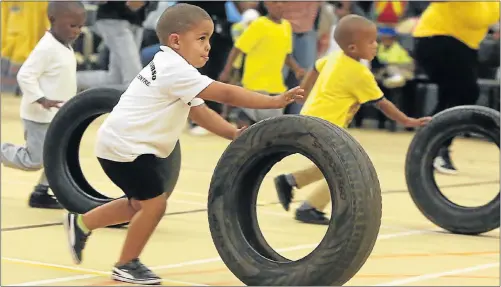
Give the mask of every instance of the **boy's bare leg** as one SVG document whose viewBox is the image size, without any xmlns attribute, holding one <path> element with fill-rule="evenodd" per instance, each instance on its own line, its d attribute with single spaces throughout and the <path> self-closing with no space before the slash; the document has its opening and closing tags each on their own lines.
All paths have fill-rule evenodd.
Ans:
<svg viewBox="0 0 501 287">
<path fill-rule="evenodd" d="M 167 206 L 166 195 L 163 194 L 152 199 L 141 201 L 139 201 L 141 208 L 133 217 L 130 222 L 127 234 L 120 258 L 116 265 L 120 266 L 129 262 L 134 259 L 138 258 L 145 246 L 164 214 Z"/>
<path fill-rule="evenodd" d="M 66 214 L 63 222 L 66 231 L 71 254 L 76 265 L 82 262 L 82 252 L 85 247 L 88 238 L 92 230 L 108 226 L 129 222 L 133 216 L 140 208 L 140 204 L 134 200 L 129 201 L 127 198 L 120 198 L 91 210 L 84 215 L 76 214 L 71 212 Z"/>
<path fill-rule="evenodd" d="M 136 200 L 132 199 L 130 201 L 126 198 L 121 198 L 100 206 L 82 215 L 83 226 L 79 226 L 86 231 L 91 231 L 96 229 L 118 224 L 129 222 L 133 217 L 137 213 L 141 207 L 140 203 Z"/>
</svg>

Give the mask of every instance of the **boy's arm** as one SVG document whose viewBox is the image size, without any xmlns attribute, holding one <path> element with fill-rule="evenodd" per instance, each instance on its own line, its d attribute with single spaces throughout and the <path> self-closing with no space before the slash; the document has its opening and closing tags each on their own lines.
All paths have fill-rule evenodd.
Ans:
<svg viewBox="0 0 501 287">
<path fill-rule="evenodd" d="M 307 101 L 306 100 L 312 89 L 315 83 L 318 78 L 319 74 L 315 67 L 313 69 L 309 71 L 303 79 L 300 85 L 304 90 L 304 97 L 302 101 L 301 102 Z"/>
<path fill-rule="evenodd" d="M 304 91 L 299 87 L 294 88 L 278 96 L 270 96 L 247 90 L 241 87 L 220 82 L 214 81 L 198 94 L 198 97 L 207 100 L 227 104 L 233 106 L 235 106 L 256 109 L 275 109 L 282 108 L 298 99 L 302 99 Z"/>
<path fill-rule="evenodd" d="M 232 65 L 235 61 L 238 56 L 243 52 L 234 46 L 228 55 L 226 63 L 218 79 L 222 82 L 228 82 L 230 77 L 230 74 L 232 69 Z"/>
<path fill-rule="evenodd" d="M 18 83 L 24 98 L 27 98 L 30 103 L 34 103 L 36 102 L 42 105 L 46 110 L 54 107 L 58 108 L 62 101 L 51 100 L 46 98 L 39 84 L 39 78 L 46 70 L 50 62 L 50 53 L 51 52 L 39 47 L 35 47 L 21 67 L 16 77 Z"/>
<path fill-rule="evenodd" d="M 389 118 L 407 127 L 416 127 L 424 125 L 431 120 L 431 117 L 426 117 L 417 119 L 409 117 L 402 112 L 391 102 L 385 98 L 383 93 L 379 87 L 372 73 L 367 68 L 363 72 L 358 74 L 358 81 L 354 82 L 352 88 L 360 103 L 363 104 L 367 104 L 372 103 L 386 115 Z"/>
<path fill-rule="evenodd" d="M 431 117 L 425 117 L 416 119 L 409 117 L 402 112 L 390 101 L 383 97 L 380 101 L 375 102 L 375 106 L 379 109 L 389 118 L 407 127 L 414 127 L 421 126 L 425 124 L 431 120 Z"/>
<path fill-rule="evenodd" d="M 295 74 L 297 79 L 300 79 L 304 77 L 305 71 L 297 62 L 291 54 L 286 55 L 285 64 L 291 68 Z"/>
<path fill-rule="evenodd" d="M 200 126 L 204 128 L 217 135 L 227 139 L 232 140 L 236 137 L 239 130 L 231 124 L 218 114 L 209 108 L 204 104 L 198 106 L 192 107 L 189 114 L 190 119 Z"/>
</svg>

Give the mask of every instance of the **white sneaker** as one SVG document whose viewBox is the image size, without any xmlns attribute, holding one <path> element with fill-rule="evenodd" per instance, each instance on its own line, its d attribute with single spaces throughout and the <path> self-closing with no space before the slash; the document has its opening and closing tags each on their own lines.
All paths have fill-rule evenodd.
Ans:
<svg viewBox="0 0 501 287">
<path fill-rule="evenodd" d="M 434 160 L 433 167 L 439 172 L 443 174 L 453 175 L 458 174 L 458 170 L 457 170 L 441 156 L 437 156 Z"/>
</svg>

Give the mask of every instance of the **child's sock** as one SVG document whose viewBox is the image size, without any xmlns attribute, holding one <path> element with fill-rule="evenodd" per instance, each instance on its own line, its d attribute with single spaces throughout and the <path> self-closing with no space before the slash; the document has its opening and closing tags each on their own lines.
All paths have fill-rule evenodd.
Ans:
<svg viewBox="0 0 501 287">
<path fill-rule="evenodd" d="M 287 183 L 291 186 L 296 187 L 297 185 L 296 181 L 293 175 L 291 174 L 286 174 L 285 176 Z"/>
<path fill-rule="evenodd" d="M 304 201 L 300 207 L 297 209 L 301 211 L 313 209 L 313 208 L 308 202 Z"/>
<path fill-rule="evenodd" d="M 78 215 L 77 219 L 77 223 L 78 227 L 86 234 L 89 234 L 90 232 L 90 231 L 85 225 L 83 221 L 83 215 L 79 214 L 81 215 Z"/>
</svg>

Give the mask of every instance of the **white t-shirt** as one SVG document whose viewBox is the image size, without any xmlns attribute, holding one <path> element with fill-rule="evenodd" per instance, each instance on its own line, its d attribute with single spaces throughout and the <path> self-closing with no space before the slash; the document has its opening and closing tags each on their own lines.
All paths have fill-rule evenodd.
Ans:
<svg viewBox="0 0 501 287">
<path fill-rule="evenodd" d="M 21 67 L 17 75 L 17 80 L 20 88 L 23 94 L 20 107 L 20 114 L 21 118 L 32 121 L 42 123 L 50 123 L 59 109 L 55 108 L 48 110 L 45 109 L 35 101 L 43 97 L 48 99 L 55 100 L 67 101 L 76 94 L 77 90 L 76 73 L 77 64 L 74 52 L 72 48 L 64 45 L 54 38 L 52 34 L 47 31 L 37 44 Z"/>
<path fill-rule="evenodd" d="M 162 158 L 168 157 L 173 150 L 188 119 L 190 107 L 201 105 L 205 102 L 196 96 L 214 81 L 210 78 L 201 74 L 183 58 L 169 47 L 161 46 L 161 51 L 157 53 L 151 63 L 145 67 L 131 83 L 113 110 L 108 116 L 98 131 L 96 150 L 96 155 L 101 158 L 119 162 L 131 162 L 138 156 L 142 154 L 152 154 Z"/>
</svg>

